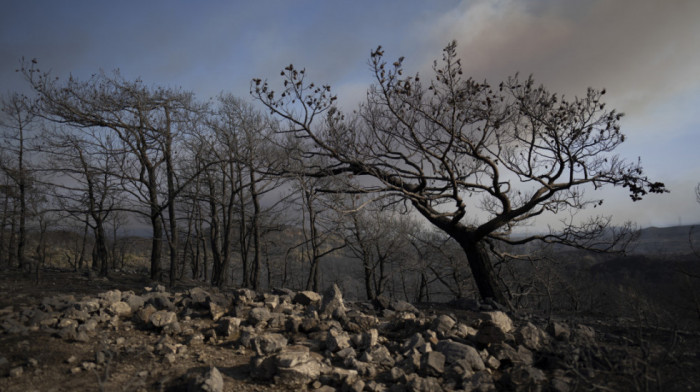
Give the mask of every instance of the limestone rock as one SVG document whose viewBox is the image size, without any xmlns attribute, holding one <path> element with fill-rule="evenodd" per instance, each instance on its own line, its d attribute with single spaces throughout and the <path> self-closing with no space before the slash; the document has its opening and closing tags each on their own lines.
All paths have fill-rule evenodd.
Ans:
<svg viewBox="0 0 700 392">
<path fill-rule="evenodd" d="M 149 320 L 150 324 L 158 328 L 160 328 L 177 321 L 177 316 L 175 312 L 164 310 L 159 310 L 150 315 Z"/>
<path fill-rule="evenodd" d="M 420 361 L 420 371 L 422 375 L 427 376 L 433 376 L 437 377 L 441 376 L 444 371 L 445 359 L 445 355 L 438 351 L 431 351 L 423 354 Z"/>
<path fill-rule="evenodd" d="M 329 331 L 328 336 L 326 340 L 326 346 L 329 351 L 334 352 L 350 347 L 350 337 L 347 332 L 334 328 Z"/>
<path fill-rule="evenodd" d="M 283 335 L 275 333 L 269 333 L 257 336 L 252 339 L 252 347 L 258 355 L 263 356 L 275 353 L 281 350 L 287 346 L 288 341 Z"/>
<path fill-rule="evenodd" d="M 108 307 L 114 303 L 122 301 L 122 294 L 120 290 L 112 290 L 102 293 L 98 294 L 98 298 L 102 299 L 105 307 Z"/>
<path fill-rule="evenodd" d="M 336 319 L 343 319 L 346 315 L 346 310 L 341 291 L 335 282 L 324 294 L 322 300 L 320 309 L 321 315 L 328 317 L 332 317 Z"/>
<path fill-rule="evenodd" d="M 438 333 L 438 335 L 443 336 L 443 337 L 455 326 L 456 322 L 453 318 L 447 315 L 443 314 L 435 318 L 431 324 L 431 329 Z"/>
<path fill-rule="evenodd" d="M 435 350 L 444 354 L 447 363 L 454 364 L 461 363 L 466 365 L 474 371 L 485 370 L 485 366 L 481 357 L 478 352 L 474 347 L 464 344 L 452 341 L 453 340 L 443 340 L 438 343 Z"/>
<path fill-rule="evenodd" d="M 130 316 L 132 312 L 132 308 L 128 303 L 121 301 L 117 301 L 108 306 L 107 310 L 112 314 L 121 317 L 125 317 Z"/>
<path fill-rule="evenodd" d="M 483 314 L 487 322 L 490 322 L 504 333 L 508 333 L 512 331 L 514 327 L 511 318 L 505 313 L 501 311 L 492 311 L 488 312 L 484 312 Z"/>
<path fill-rule="evenodd" d="M 320 304 L 322 297 L 318 293 L 311 291 L 300 291 L 295 295 L 293 299 L 293 303 L 297 303 L 305 306 L 312 305 L 316 306 Z"/>
<path fill-rule="evenodd" d="M 555 321 L 551 321 L 547 327 L 547 332 L 553 337 L 558 340 L 565 341 L 569 341 L 571 334 L 571 332 L 568 326 L 564 323 Z"/>
<path fill-rule="evenodd" d="M 516 342 L 532 350 L 539 350 L 546 344 L 548 337 L 545 332 L 536 326 L 529 322 L 517 330 L 515 334 Z"/>
<path fill-rule="evenodd" d="M 267 308 L 263 307 L 259 307 L 251 309 L 248 315 L 248 320 L 251 325 L 257 325 L 261 323 L 266 322 L 272 318 L 271 313 Z"/>
<path fill-rule="evenodd" d="M 190 381 L 187 388 L 187 392 L 223 392 L 224 388 L 224 381 L 222 375 L 216 367 L 211 367 L 206 373 L 195 376 Z"/>
</svg>

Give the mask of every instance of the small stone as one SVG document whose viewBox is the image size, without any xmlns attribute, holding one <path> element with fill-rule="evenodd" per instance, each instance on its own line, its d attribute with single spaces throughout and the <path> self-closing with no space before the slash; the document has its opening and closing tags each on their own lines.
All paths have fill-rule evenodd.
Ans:
<svg viewBox="0 0 700 392">
<path fill-rule="evenodd" d="M 426 353 L 422 355 L 420 363 L 420 370 L 423 375 L 430 376 L 440 376 L 444 371 L 445 359 L 445 355 L 440 352 L 436 351 L 432 351 Z"/>
<path fill-rule="evenodd" d="M 287 346 L 287 339 L 283 335 L 275 333 L 270 333 L 254 337 L 252 340 L 253 349 L 257 352 L 257 354 L 262 356 L 271 354 L 277 352 L 281 350 Z"/>
<path fill-rule="evenodd" d="M 431 325 L 431 329 L 438 333 L 440 336 L 444 336 L 455 326 L 456 322 L 454 319 L 447 315 L 442 314 L 434 319 Z"/>
<path fill-rule="evenodd" d="M 149 304 L 138 310 L 136 314 L 136 320 L 141 323 L 144 324 L 148 324 L 150 319 L 151 315 L 155 313 L 157 310 L 154 306 Z"/>
<path fill-rule="evenodd" d="M 122 294 L 120 290 L 112 290 L 99 294 L 98 293 L 98 297 L 102 299 L 106 307 L 108 307 L 113 304 L 122 300 Z"/>
<path fill-rule="evenodd" d="M 342 294 L 338 286 L 335 283 L 324 293 L 320 309 L 321 314 L 327 317 L 331 317 L 337 319 L 345 318 L 346 312 L 347 310 L 344 304 Z"/>
<path fill-rule="evenodd" d="M 316 305 L 320 304 L 322 297 L 318 293 L 311 291 L 300 291 L 295 295 L 293 299 L 293 303 L 297 303 L 305 306 L 312 305 L 310 304 Z"/>
<path fill-rule="evenodd" d="M 227 311 L 225 307 L 213 301 L 209 301 L 209 311 L 213 321 L 217 321 L 226 314 L 226 310 Z"/>
<path fill-rule="evenodd" d="M 329 332 L 326 341 L 326 347 L 332 352 L 334 352 L 350 347 L 350 337 L 347 332 L 333 328 Z"/>
<path fill-rule="evenodd" d="M 570 340 L 571 333 L 569 327 L 564 323 L 552 321 L 547 325 L 547 332 L 557 340 L 566 341 Z"/>
<path fill-rule="evenodd" d="M 454 364 L 461 362 L 465 364 L 473 370 L 477 371 L 485 369 L 485 366 L 481 357 L 476 349 L 471 346 L 449 340 L 442 340 L 436 346 L 436 350 L 444 354 L 447 363 Z"/>
<path fill-rule="evenodd" d="M 158 327 L 162 327 L 173 322 L 177 321 L 177 316 L 174 312 L 163 310 L 154 312 L 149 318 L 149 321 L 153 326 Z"/>
<path fill-rule="evenodd" d="M 192 378 L 188 384 L 187 392 L 222 392 L 224 388 L 224 380 L 219 370 L 215 367 L 211 367 L 208 371 L 203 374 L 200 374 Z"/>
<path fill-rule="evenodd" d="M 270 311 L 264 307 L 256 308 L 250 310 L 248 317 L 249 323 L 252 325 L 257 325 L 263 322 L 266 322 L 272 317 Z"/>
<path fill-rule="evenodd" d="M 513 323 L 508 315 L 501 311 L 492 311 L 483 313 L 486 319 L 486 321 L 490 321 L 495 326 L 500 329 L 503 333 L 507 333 L 513 331 Z"/>
<path fill-rule="evenodd" d="M 121 317 L 126 317 L 131 315 L 132 311 L 131 307 L 128 303 L 121 301 L 112 303 L 107 310 L 112 314 Z"/>
<path fill-rule="evenodd" d="M 9 372 L 10 377 L 17 378 L 17 377 L 21 377 L 23 374 L 23 369 L 20 365 L 19 367 L 12 368 Z"/>
</svg>

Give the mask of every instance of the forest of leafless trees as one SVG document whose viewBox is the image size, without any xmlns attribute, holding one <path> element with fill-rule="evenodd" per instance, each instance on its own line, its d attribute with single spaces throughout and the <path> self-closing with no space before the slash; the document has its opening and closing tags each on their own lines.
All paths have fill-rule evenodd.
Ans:
<svg viewBox="0 0 700 392">
<path fill-rule="evenodd" d="M 589 89 L 582 97 L 567 101 L 528 79 L 511 78 L 496 87 L 464 77 L 452 43 L 430 77 L 405 76 L 401 60 L 387 63 L 379 47 L 369 59 L 376 83 L 369 87 L 366 100 L 353 113 L 341 113 L 329 86 L 310 83 L 304 69 L 284 68 L 278 91 L 264 79 L 252 79 L 252 100 L 225 93 L 206 101 L 186 91 L 123 78 L 118 72 L 96 74 L 87 79 L 61 78 L 41 71 L 34 61 L 23 62 L 19 74 L 31 89 L 29 95 L 7 94 L 2 99 L 0 174 L 0 266 L 36 272 L 49 265 L 61 265 L 102 275 L 139 266 L 154 280 L 172 284 L 182 279 L 254 288 L 288 287 L 318 291 L 333 282 L 343 285 L 361 299 L 383 295 L 415 301 L 489 297 L 508 307 L 582 306 L 579 288 L 552 254 L 562 246 L 602 253 L 620 251 L 635 237 L 634 226 L 612 227 L 610 216 L 568 221 L 560 229 L 529 235 L 517 234 L 516 228 L 546 214 L 573 216 L 602 202 L 584 197 L 583 187 L 618 186 L 628 188 L 632 200 L 665 191 L 664 184 L 647 179 L 639 163 L 622 160 L 613 152 L 625 139 L 619 128 L 620 113 L 605 107 L 602 91 Z M 148 233 L 148 245 L 135 233 Z"/>
</svg>

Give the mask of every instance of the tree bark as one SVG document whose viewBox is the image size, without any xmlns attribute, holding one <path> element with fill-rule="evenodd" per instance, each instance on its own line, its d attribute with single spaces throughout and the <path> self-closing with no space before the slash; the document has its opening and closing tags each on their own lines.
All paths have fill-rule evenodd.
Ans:
<svg viewBox="0 0 700 392">
<path fill-rule="evenodd" d="M 163 229 L 159 213 L 152 211 L 158 207 L 153 207 L 150 218 L 153 232 L 151 255 L 151 279 L 153 280 L 160 281 L 161 277 L 161 265 L 162 243 Z"/>
<path fill-rule="evenodd" d="M 497 277 L 492 264 L 487 250 L 482 240 L 477 240 L 473 239 L 471 233 L 458 233 L 454 234 L 450 233 L 453 238 L 457 241 L 464 251 L 466 255 L 473 277 L 482 299 L 491 298 L 502 305 L 512 308 L 510 301 L 503 290 L 498 283 Z"/>
</svg>

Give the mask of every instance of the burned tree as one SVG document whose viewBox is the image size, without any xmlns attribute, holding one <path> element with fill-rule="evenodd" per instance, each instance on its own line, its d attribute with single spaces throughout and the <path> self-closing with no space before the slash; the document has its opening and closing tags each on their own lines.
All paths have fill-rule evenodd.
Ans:
<svg viewBox="0 0 700 392">
<path fill-rule="evenodd" d="M 419 75 L 403 77 L 402 58 L 392 64 L 385 62 L 381 47 L 371 53 L 370 65 L 376 81 L 368 90 L 366 101 L 348 118 L 337 107 L 329 85 L 317 86 L 307 81 L 305 71 L 290 65 L 283 70 L 284 88 L 275 92 L 265 80 L 253 79 L 251 94 L 290 125 L 288 131 L 302 141 L 303 155 L 310 158 L 320 156 L 330 163 L 323 167 L 309 166 L 305 170 L 309 176 L 354 175 L 354 186 L 344 191 L 382 194 L 410 205 L 431 223 L 451 236 L 463 249 L 481 296 L 508 303 L 508 299 L 498 281 L 489 258 L 489 247 L 499 242 L 514 244 L 538 240 L 600 250 L 609 249 L 629 231 L 612 230 L 610 218 L 595 217 L 582 223 L 568 221 L 562 230 L 514 240 L 509 235 L 514 227 L 545 214 L 573 213 L 603 202 L 584 198 L 584 190 L 609 185 L 626 187 L 634 201 L 649 193 L 665 192 L 664 184 L 647 180 L 640 164 L 621 159 L 612 153 L 625 140 L 618 124 L 622 114 L 606 109 L 601 99 L 606 90 L 589 89 L 584 96 L 568 100 L 539 86 L 530 78 L 523 81 L 514 76 L 497 86 L 464 77 L 454 41 L 444 49 L 443 61 L 433 65 L 434 74 L 424 80 Z M 613 231 L 613 237 L 600 238 Z"/>
</svg>

